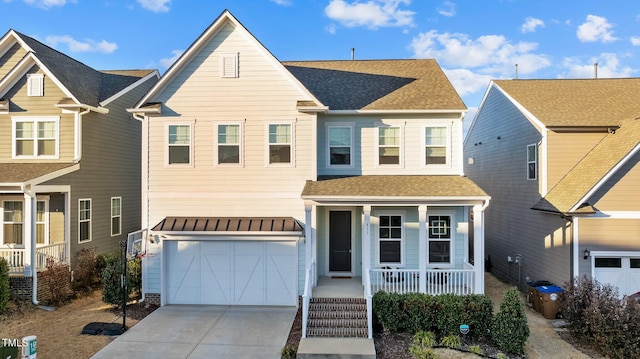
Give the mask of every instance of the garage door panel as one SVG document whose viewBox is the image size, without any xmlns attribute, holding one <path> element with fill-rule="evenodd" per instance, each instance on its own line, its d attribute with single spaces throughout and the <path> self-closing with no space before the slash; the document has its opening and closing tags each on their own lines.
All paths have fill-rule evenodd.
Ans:
<svg viewBox="0 0 640 359">
<path fill-rule="evenodd" d="M 262 304 L 264 301 L 265 279 L 264 266 L 264 252 L 262 243 L 255 243 L 251 246 L 247 246 L 248 243 L 242 243 L 236 246 L 235 263 L 235 294 L 234 299 L 239 304 Z M 256 254 L 245 254 L 251 252 Z"/>
<path fill-rule="evenodd" d="M 633 259 L 629 257 L 614 257 L 608 256 L 606 257 L 597 257 L 595 261 L 596 265 L 594 269 L 595 279 L 599 282 L 609 284 L 617 288 L 620 296 L 629 295 L 640 291 L 640 268 L 635 268 L 637 263 L 634 263 Z M 600 264 L 607 265 L 603 263 L 614 263 L 617 267 L 612 266 L 610 267 L 602 267 Z"/>
<path fill-rule="evenodd" d="M 203 304 L 232 304 L 232 299 L 231 295 L 232 291 L 232 273 L 230 269 L 231 265 L 230 259 L 228 255 L 210 255 L 201 255 L 200 270 L 200 302 Z"/>
<path fill-rule="evenodd" d="M 297 266 L 297 252 L 295 246 L 295 242 L 267 242 L 266 246 L 267 266 L 266 264 L 267 279 L 266 292 L 267 302 L 277 304 L 295 303 L 297 297 L 296 290 Z"/>
</svg>

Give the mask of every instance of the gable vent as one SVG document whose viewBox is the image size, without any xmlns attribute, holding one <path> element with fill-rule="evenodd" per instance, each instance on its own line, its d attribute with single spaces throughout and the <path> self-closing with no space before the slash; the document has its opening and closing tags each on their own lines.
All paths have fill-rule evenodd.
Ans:
<svg viewBox="0 0 640 359">
<path fill-rule="evenodd" d="M 238 65 L 239 63 L 238 59 L 239 57 L 237 53 L 232 54 L 221 54 L 221 77 L 228 78 L 235 78 L 239 77 Z"/>
</svg>

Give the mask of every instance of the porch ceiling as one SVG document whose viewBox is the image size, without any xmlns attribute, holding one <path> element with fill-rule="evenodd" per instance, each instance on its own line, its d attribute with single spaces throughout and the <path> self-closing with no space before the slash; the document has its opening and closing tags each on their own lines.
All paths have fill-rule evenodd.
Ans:
<svg viewBox="0 0 640 359">
<path fill-rule="evenodd" d="M 366 175 L 317 181 L 307 181 L 301 195 L 302 199 L 312 200 L 347 199 L 358 201 L 365 199 L 377 199 L 381 201 L 392 201 L 413 199 L 422 201 L 463 200 L 485 201 L 491 198 L 483 190 L 467 177 L 454 175 L 448 176 L 393 175 L 385 176 Z"/>
<path fill-rule="evenodd" d="M 30 182 L 36 182 L 30 184 L 38 184 L 40 179 L 48 180 L 73 171 L 72 167 L 78 165 L 74 163 L 0 163 L 0 186 L 5 185 L 9 185 L 26 184 Z"/>
</svg>

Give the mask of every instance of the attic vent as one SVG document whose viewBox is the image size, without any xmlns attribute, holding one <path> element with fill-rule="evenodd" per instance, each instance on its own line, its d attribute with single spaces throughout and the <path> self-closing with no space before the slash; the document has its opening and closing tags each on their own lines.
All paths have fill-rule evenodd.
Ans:
<svg viewBox="0 0 640 359">
<path fill-rule="evenodd" d="M 226 78 L 235 78 L 239 77 L 238 64 L 238 59 L 239 57 L 237 53 L 232 54 L 221 54 L 221 77 Z"/>
<path fill-rule="evenodd" d="M 27 96 L 44 96 L 44 74 L 27 74 Z"/>
</svg>

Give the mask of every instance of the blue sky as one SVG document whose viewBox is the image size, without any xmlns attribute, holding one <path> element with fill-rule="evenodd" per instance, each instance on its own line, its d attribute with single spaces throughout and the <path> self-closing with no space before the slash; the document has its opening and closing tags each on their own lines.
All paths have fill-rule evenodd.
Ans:
<svg viewBox="0 0 640 359">
<path fill-rule="evenodd" d="M 326 60 L 349 59 L 353 47 L 357 59 L 436 58 L 473 114 L 490 80 L 513 78 L 523 78 L 594 78 L 596 62 L 598 77 L 638 77 L 640 69 L 640 1 L 632 0 L 294 0 L 40 0 L 0 0 L 2 32 L 13 29 L 35 38 L 96 69 L 132 69 L 157 68 L 161 73 L 227 8 L 248 30 L 280 60 Z"/>
</svg>

